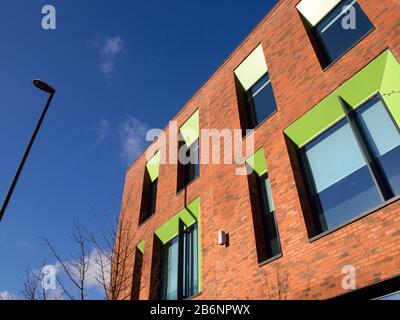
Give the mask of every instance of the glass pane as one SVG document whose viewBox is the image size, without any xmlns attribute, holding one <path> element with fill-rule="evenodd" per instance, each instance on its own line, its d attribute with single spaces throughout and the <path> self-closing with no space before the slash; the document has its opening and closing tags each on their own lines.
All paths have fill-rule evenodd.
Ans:
<svg viewBox="0 0 400 320">
<path fill-rule="evenodd" d="M 162 293 L 161 300 L 178 300 L 178 252 L 179 254 L 178 245 L 178 238 L 175 238 L 168 243 L 164 246 L 163 259 L 163 264 L 162 271 L 160 276 L 160 280 L 162 284 Z"/>
<path fill-rule="evenodd" d="M 250 112 L 254 111 L 255 115 L 253 115 L 255 123 L 252 125 L 256 126 L 267 118 L 277 110 L 276 103 L 273 91 L 272 86 L 268 73 L 263 77 L 249 90 L 248 95 L 248 100 L 249 108 L 254 108 Z"/>
<path fill-rule="evenodd" d="M 265 180 L 265 186 L 267 195 L 268 211 L 268 212 L 272 212 L 275 211 L 275 208 L 273 200 L 271 187 L 270 182 L 270 180 L 268 176 Z"/>
<path fill-rule="evenodd" d="M 185 276 L 184 287 L 185 297 L 191 297 L 197 295 L 198 291 L 198 243 L 197 224 L 196 224 L 186 230 L 186 243 L 185 268 L 184 274 Z"/>
<path fill-rule="evenodd" d="M 315 28 L 316 36 L 322 53 L 325 59 L 327 64 L 332 62 L 341 56 L 371 30 L 373 29 L 373 26 L 369 19 L 362 10 L 358 3 L 353 0 L 346 0 L 348 1 L 343 1 L 328 14 Z M 351 6 L 355 13 L 354 18 L 355 24 L 355 28 L 344 29 L 342 25 L 344 19 L 347 26 L 351 14 L 349 10 L 342 12 L 344 7 Z"/>
<path fill-rule="evenodd" d="M 185 186 L 186 186 L 198 177 L 199 177 L 200 173 L 199 144 L 199 140 L 196 140 L 187 150 L 187 156 L 190 160 L 189 163 L 185 165 L 185 170 L 184 168 L 185 176 L 184 180 L 185 182 Z"/>
<path fill-rule="evenodd" d="M 400 154 L 400 134 L 396 124 L 392 120 L 386 108 L 380 98 L 376 97 L 370 101 L 364 106 L 356 110 L 361 127 L 361 128 L 367 139 L 374 156 L 379 162 L 390 185 L 395 195 L 400 195 L 400 168 L 399 164 Z"/>
<path fill-rule="evenodd" d="M 344 120 L 342 122 L 315 140 L 306 147 L 306 155 L 313 174 L 314 185 L 317 192 L 321 192 L 342 179 L 366 165 L 363 155 L 352 132 L 351 128 L 348 122 Z"/>
<path fill-rule="evenodd" d="M 277 226 L 275 215 L 275 208 L 272 195 L 272 192 L 268 175 L 266 175 L 260 178 L 261 182 L 261 194 L 263 205 L 265 211 L 262 219 L 263 223 L 264 236 L 266 247 L 266 259 L 272 258 L 276 256 L 281 253 L 281 249 Z"/>
<path fill-rule="evenodd" d="M 400 301 L 400 290 L 399 292 L 387 295 L 383 297 L 378 298 L 375 300 L 379 300 L 396 301 Z"/>
<path fill-rule="evenodd" d="M 331 229 L 382 203 L 383 202 L 374 183 L 360 149 L 354 136 L 347 120 L 343 120 L 338 124 L 330 129 L 307 146 L 305 148 L 305 154 L 311 175 L 309 178 L 314 190 L 312 196 L 314 206 L 317 210 L 319 214 L 319 220 L 322 231 Z"/>
<path fill-rule="evenodd" d="M 158 179 L 157 178 L 154 182 L 150 182 L 150 185 L 148 199 L 147 218 L 149 218 L 153 213 L 154 215 L 156 207 L 157 189 L 158 183 Z"/>
</svg>

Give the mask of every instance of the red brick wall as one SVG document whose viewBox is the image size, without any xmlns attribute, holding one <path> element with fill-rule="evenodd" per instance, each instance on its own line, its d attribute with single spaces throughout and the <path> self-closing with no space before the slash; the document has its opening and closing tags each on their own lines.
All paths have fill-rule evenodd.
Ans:
<svg viewBox="0 0 400 320">
<path fill-rule="evenodd" d="M 262 42 L 279 111 L 255 131 L 256 148 L 265 147 L 283 253 L 282 257 L 262 267 L 258 267 L 247 177 L 235 176 L 235 165 L 202 165 L 200 178 L 190 185 L 185 193 L 176 194 L 177 165 L 162 165 L 160 169 L 156 215 L 139 228 L 138 224 L 144 171 L 146 160 L 142 155 L 127 172 L 124 198 L 130 196 L 132 203 L 127 212 L 134 222 L 135 241 L 145 240 L 145 252 L 143 265 L 141 299 L 149 299 L 149 294 L 154 231 L 168 219 L 197 197 L 201 197 L 202 267 L 203 292 L 199 299 L 324 299 L 345 293 L 341 287 L 342 267 L 349 264 L 357 267 L 357 286 L 363 287 L 384 279 L 400 274 L 400 202 L 396 202 L 310 244 L 283 130 L 373 59 L 389 47 L 400 61 L 400 0 L 357 0 L 377 28 L 328 70 L 323 71 L 295 7 L 299 0 L 283 0 L 262 22 L 176 117 L 179 126 L 183 124 L 196 109 L 200 109 L 200 128 L 240 128 L 240 123 L 233 71 L 254 48 Z M 216 239 L 218 230 L 229 232 L 230 243 L 228 248 L 217 245 Z"/>
</svg>

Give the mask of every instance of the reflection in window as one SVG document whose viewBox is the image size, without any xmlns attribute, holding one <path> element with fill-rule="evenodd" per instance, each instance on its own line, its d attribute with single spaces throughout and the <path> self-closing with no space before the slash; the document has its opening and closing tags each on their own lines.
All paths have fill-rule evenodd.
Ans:
<svg viewBox="0 0 400 320">
<path fill-rule="evenodd" d="M 187 163 L 182 163 L 179 158 L 178 165 L 178 180 L 177 191 L 179 192 L 187 186 L 193 181 L 200 176 L 200 170 L 199 139 L 197 139 L 192 145 L 188 147 L 186 143 L 182 142 L 180 144 L 179 150 L 186 155 L 186 159 L 188 159 Z"/>
<path fill-rule="evenodd" d="M 337 227 L 363 213 L 400 195 L 400 169 L 398 163 L 400 156 L 400 136 L 399 129 L 380 97 L 376 96 L 354 111 L 350 111 L 347 118 L 332 127 L 301 150 L 304 171 L 308 185 L 312 208 L 316 216 L 316 225 L 319 232 L 323 232 Z"/>
<path fill-rule="evenodd" d="M 265 256 L 263 260 L 267 260 L 275 257 L 281 254 L 281 247 L 278 232 L 275 214 L 275 208 L 272 196 L 272 192 L 269 178 L 267 173 L 263 176 L 258 178 L 258 183 L 259 197 L 261 204 L 262 214 L 263 234 L 265 245 Z"/>
<path fill-rule="evenodd" d="M 172 240 L 165 244 L 162 250 L 161 269 L 159 280 L 160 284 L 159 298 L 162 300 L 180 300 L 194 296 L 198 294 L 199 289 L 198 285 L 199 281 L 198 276 L 198 238 L 197 223 L 188 228 Z"/>
<path fill-rule="evenodd" d="M 398 127 L 392 119 L 381 99 L 377 97 L 375 97 L 364 106 L 356 111 L 360 125 L 366 139 L 372 155 L 389 185 L 391 196 L 400 195 L 400 167 L 399 163 L 400 159 L 400 135 Z"/>
<path fill-rule="evenodd" d="M 246 92 L 246 108 L 248 120 L 248 129 L 252 129 L 254 128 L 270 116 L 277 110 L 276 103 L 269 74 L 267 73 L 255 84 Z"/>
<path fill-rule="evenodd" d="M 304 148 L 304 155 L 310 175 L 310 185 L 312 205 L 317 214 L 318 219 L 317 224 L 321 232 L 334 228 L 363 212 L 383 202 L 379 195 L 378 191 L 370 174 L 367 164 L 352 132 L 350 125 L 347 120 L 343 120 Z"/>
<path fill-rule="evenodd" d="M 318 23 L 314 29 L 314 33 L 324 66 L 328 65 L 339 58 L 349 49 L 365 36 L 367 33 L 373 29 L 373 25 L 368 18 L 359 5 L 355 0 L 346 0 L 341 2 Z M 355 28 L 344 29 L 343 24 L 347 25 L 353 11 L 355 12 L 354 20 Z"/>
</svg>

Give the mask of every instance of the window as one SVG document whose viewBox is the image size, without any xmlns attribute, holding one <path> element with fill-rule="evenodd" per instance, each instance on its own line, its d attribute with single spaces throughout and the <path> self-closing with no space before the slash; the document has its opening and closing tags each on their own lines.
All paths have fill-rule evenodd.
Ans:
<svg viewBox="0 0 400 320">
<path fill-rule="evenodd" d="M 140 224 L 142 224 L 152 216 L 155 214 L 156 207 L 156 203 L 158 184 L 158 178 L 152 182 L 148 174 L 146 173 L 143 186 L 143 190 L 141 210 L 140 219 Z"/>
<path fill-rule="evenodd" d="M 138 246 L 135 250 L 135 254 L 134 267 L 133 274 L 132 291 L 131 300 L 139 300 L 140 297 L 141 287 L 142 267 L 143 265 L 143 254 L 144 250 L 143 248 L 139 248 L 140 246 L 139 244 Z"/>
<path fill-rule="evenodd" d="M 200 176 L 200 168 L 199 161 L 200 163 L 199 154 L 199 139 L 197 139 L 189 148 L 185 142 L 180 143 L 179 153 L 185 155 L 183 158 L 179 157 L 178 166 L 178 192 L 185 188 L 187 186 L 193 181 Z"/>
<path fill-rule="evenodd" d="M 392 118 L 380 96 L 376 96 L 357 109 L 346 111 L 346 117 L 300 150 L 300 155 L 307 184 L 312 208 L 315 214 L 316 229 L 320 233 L 333 229 L 382 204 L 400 195 L 400 168 L 397 163 L 400 156 L 400 139 L 399 128 Z"/>
<path fill-rule="evenodd" d="M 372 24 L 357 2 L 354 0 L 343 0 L 327 14 L 312 30 L 316 43 L 315 43 L 322 63 L 325 68 L 343 55 L 353 46 L 374 28 Z M 351 12 L 355 12 L 354 19 L 354 25 L 349 28 L 343 28 L 344 23 L 351 25 L 350 21 L 346 21 L 352 18 Z"/>
<path fill-rule="evenodd" d="M 248 124 L 248 129 L 252 129 L 254 128 L 274 113 L 277 109 L 271 82 L 268 72 L 255 84 L 245 94 L 247 118 Z"/>
<path fill-rule="evenodd" d="M 265 256 L 262 260 L 268 260 L 280 255 L 281 251 L 280 241 L 278 233 L 275 215 L 275 210 L 269 178 L 267 173 L 261 177 L 257 177 L 260 205 L 263 213 L 262 216 L 262 224 L 265 246 Z"/>
<path fill-rule="evenodd" d="M 139 224 L 143 224 L 147 220 L 153 215 L 155 214 L 156 208 L 156 203 L 158 186 L 159 164 L 160 163 L 159 152 L 157 152 L 153 158 L 146 164 L 145 173 L 143 184 L 142 199 L 140 213 Z"/>
<path fill-rule="evenodd" d="M 246 160 L 247 166 L 254 172 L 248 176 L 251 202 L 253 217 L 257 254 L 259 263 L 263 263 L 281 255 L 282 254 L 275 214 L 275 208 L 273 200 L 271 186 L 265 159 L 265 154 L 264 149 L 260 149 L 252 156 Z"/>
<path fill-rule="evenodd" d="M 269 70 L 266 62 L 262 45 L 260 43 L 253 51 L 234 71 L 235 76 L 238 104 L 242 129 L 245 136 L 247 129 L 253 129 L 273 114 L 277 109 L 276 103 L 270 78 Z"/>
<path fill-rule="evenodd" d="M 198 285 L 199 281 L 198 276 L 198 244 L 197 223 L 185 229 L 182 227 L 179 235 L 164 245 L 162 249 L 161 270 L 159 274 L 159 299 L 164 300 L 180 300 L 192 297 L 198 294 L 199 290 Z"/>
</svg>

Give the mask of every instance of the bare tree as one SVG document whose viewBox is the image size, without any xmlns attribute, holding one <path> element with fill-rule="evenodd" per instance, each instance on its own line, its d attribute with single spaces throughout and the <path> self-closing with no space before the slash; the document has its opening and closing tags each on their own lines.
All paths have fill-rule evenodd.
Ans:
<svg viewBox="0 0 400 320">
<path fill-rule="evenodd" d="M 67 278 L 75 290 L 71 289 L 64 284 L 63 280 L 59 277 L 57 277 L 57 282 L 66 296 L 72 300 L 86 300 L 87 296 L 87 287 L 86 282 L 88 275 L 89 266 L 90 262 L 90 258 L 87 238 L 85 236 L 81 224 L 76 220 L 73 225 L 73 230 L 71 235 L 71 239 L 73 243 L 77 248 L 76 252 L 71 254 L 68 259 L 63 258 L 57 251 L 48 238 L 44 237 L 43 240 L 49 249 Z"/>
<path fill-rule="evenodd" d="M 119 211 L 113 206 L 111 213 L 106 212 L 100 216 L 92 208 L 92 215 L 95 221 L 96 232 L 91 232 L 77 221 L 74 223 L 71 239 L 76 248 L 76 253 L 72 254 L 67 258 L 62 257 L 48 238 L 44 237 L 44 242 L 47 246 L 65 275 L 66 284 L 61 278 L 57 276 L 57 282 L 67 298 L 74 300 L 85 300 L 88 296 L 88 278 L 94 278 L 102 289 L 105 299 L 112 300 L 133 300 L 133 292 L 142 292 L 148 284 L 143 281 L 136 281 L 134 271 L 138 240 L 133 232 L 133 222 L 129 214 L 131 200 L 129 191 Z M 153 266 L 157 274 L 160 267 L 163 248 L 160 249 Z M 156 275 L 156 286 L 158 286 L 160 280 Z M 132 288 L 136 284 L 139 288 Z M 152 287 L 155 282 L 151 281 Z"/>
<path fill-rule="evenodd" d="M 92 210 L 96 221 L 98 232 L 100 231 L 100 237 L 97 237 L 90 233 L 89 238 L 95 249 L 96 257 L 97 272 L 95 276 L 97 281 L 102 288 L 107 299 L 112 300 L 126 300 L 131 299 L 133 278 L 133 268 L 136 250 L 135 236 L 132 231 L 132 221 L 128 216 L 128 212 L 131 202 L 130 196 L 128 196 L 123 204 L 119 214 L 114 206 L 112 214 L 106 214 L 107 225 L 104 227 L 101 223 L 96 211 Z"/>
<path fill-rule="evenodd" d="M 46 261 L 44 261 L 40 268 L 34 269 L 28 264 L 25 268 L 25 279 L 23 282 L 23 288 L 20 292 L 21 298 L 25 300 L 47 300 L 47 291 L 43 288 L 42 284 L 43 276 L 42 270 L 46 264 Z"/>
</svg>

